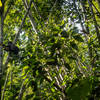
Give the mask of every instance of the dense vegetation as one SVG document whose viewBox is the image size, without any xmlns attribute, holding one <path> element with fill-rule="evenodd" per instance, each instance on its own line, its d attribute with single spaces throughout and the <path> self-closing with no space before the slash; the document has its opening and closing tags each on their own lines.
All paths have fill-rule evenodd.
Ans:
<svg viewBox="0 0 100 100">
<path fill-rule="evenodd" d="M 2 46 L 0 46 L 0 96 L 1 100 L 100 100 L 100 0 L 0 0 L 0 44 L 4 44 L 7 45 L 8 41 L 12 41 L 19 49 L 19 55 L 10 54 L 4 50 Z"/>
</svg>

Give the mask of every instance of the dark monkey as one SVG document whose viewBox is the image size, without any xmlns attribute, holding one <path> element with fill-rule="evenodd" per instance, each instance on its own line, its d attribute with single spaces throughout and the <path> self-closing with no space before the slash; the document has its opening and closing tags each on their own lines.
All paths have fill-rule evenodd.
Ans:
<svg viewBox="0 0 100 100">
<path fill-rule="evenodd" d="M 19 48 L 14 44 L 10 41 L 9 41 L 7 45 L 3 44 L 0 44 L 2 47 L 3 45 L 4 50 L 10 53 L 11 54 L 12 53 L 16 55 L 18 54 L 19 50 Z"/>
</svg>

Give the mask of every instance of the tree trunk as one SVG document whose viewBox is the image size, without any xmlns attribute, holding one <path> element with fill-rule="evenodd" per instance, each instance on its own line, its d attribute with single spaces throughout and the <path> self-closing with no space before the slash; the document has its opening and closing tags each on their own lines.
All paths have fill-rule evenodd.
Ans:
<svg viewBox="0 0 100 100">
<path fill-rule="evenodd" d="M 3 42 L 3 23 L 4 23 L 3 19 L 4 5 L 3 3 L 2 6 L 0 9 L 0 16 L 1 14 L 0 19 L 0 44 L 4 43 Z M 3 62 L 2 64 L 3 60 L 2 62 L 3 58 L 3 53 L 2 46 L 0 46 L 0 100 L 1 98 L 1 93 L 2 89 L 1 91 L 2 87 L 2 83 L 1 85 L 2 81 L 1 83 L 2 79 L 2 66 Z"/>
</svg>

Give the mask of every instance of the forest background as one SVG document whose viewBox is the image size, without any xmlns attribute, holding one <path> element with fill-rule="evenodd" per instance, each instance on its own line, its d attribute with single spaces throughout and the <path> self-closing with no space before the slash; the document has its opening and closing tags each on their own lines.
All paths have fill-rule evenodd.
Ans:
<svg viewBox="0 0 100 100">
<path fill-rule="evenodd" d="M 19 55 L 10 54 L 4 50 L 2 46 L 0 46 L 0 96 L 1 100 L 100 100 L 100 0 L 0 0 L 0 44 L 8 45 L 8 41 L 12 41 L 19 49 Z"/>
</svg>

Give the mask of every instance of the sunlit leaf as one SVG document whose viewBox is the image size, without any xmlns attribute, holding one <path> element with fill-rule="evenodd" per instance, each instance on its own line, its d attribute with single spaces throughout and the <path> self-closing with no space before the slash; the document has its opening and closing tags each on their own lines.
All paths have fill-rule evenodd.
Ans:
<svg viewBox="0 0 100 100">
<path fill-rule="evenodd" d="M 0 7 L 2 7 L 2 4 L 1 0 L 0 1 Z"/>
</svg>

